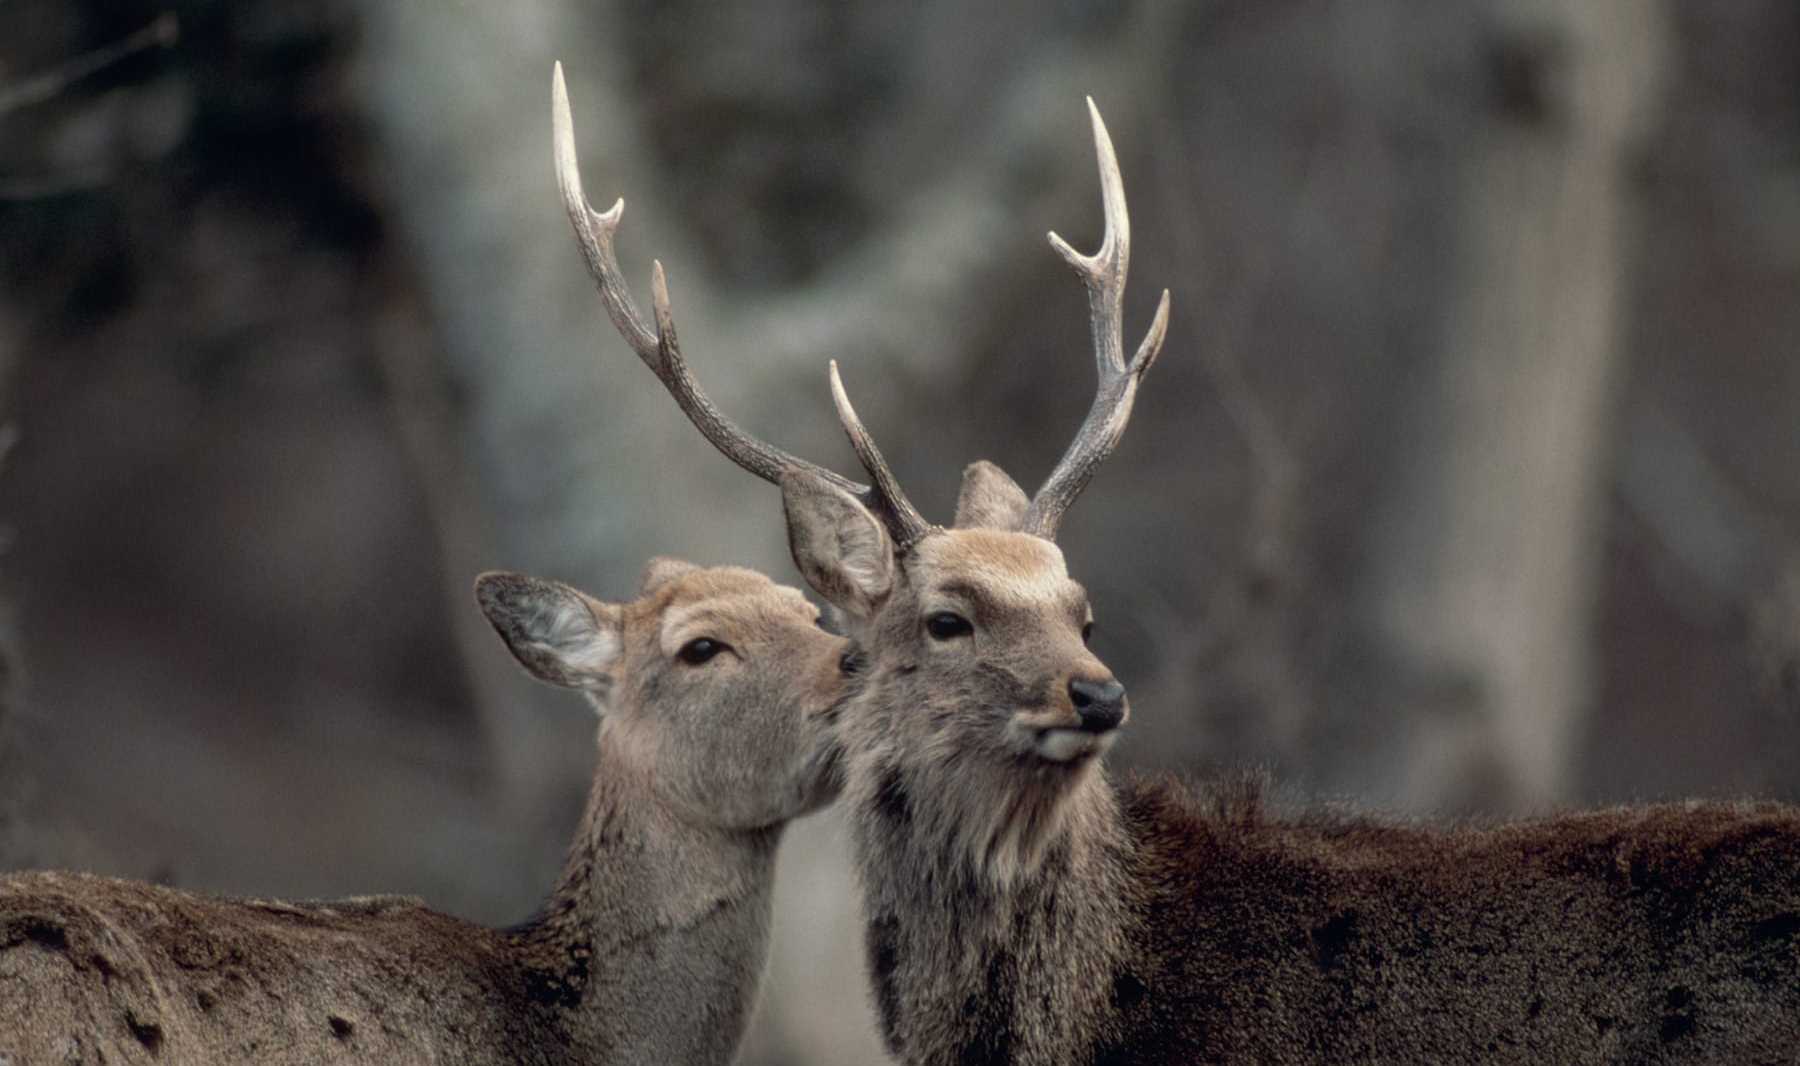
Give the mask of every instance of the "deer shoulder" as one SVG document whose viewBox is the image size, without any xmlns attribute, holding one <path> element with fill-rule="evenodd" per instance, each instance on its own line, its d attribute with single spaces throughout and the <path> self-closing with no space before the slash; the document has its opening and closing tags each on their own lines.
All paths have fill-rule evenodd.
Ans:
<svg viewBox="0 0 1800 1066">
<path fill-rule="evenodd" d="M 607 604 L 561 584 L 518 574 L 485 574 L 476 587 L 480 605 L 520 662 L 539 679 L 582 692 L 600 714 L 597 773 L 561 878 L 537 916 L 511 930 L 490 930 L 434 912 L 417 899 L 386 897 L 296 903 L 222 898 L 78 873 L 36 872 L 0 877 L 0 1060 L 22 1063 L 177 1062 L 588 1063 L 655 1061 L 726 1062 L 742 1035 L 765 954 L 773 852 L 785 822 L 830 800 L 840 784 L 832 720 L 847 689 L 839 665 L 847 644 L 817 627 L 817 612 L 800 593 L 749 571 L 656 560 L 636 602 Z"/>
</svg>

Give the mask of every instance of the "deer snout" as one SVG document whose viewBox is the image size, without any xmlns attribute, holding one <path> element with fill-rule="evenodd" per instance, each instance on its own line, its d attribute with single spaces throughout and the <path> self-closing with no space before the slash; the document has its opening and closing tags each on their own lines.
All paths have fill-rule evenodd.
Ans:
<svg viewBox="0 0 1800 1066">
<path fill-rule="evenodd" d="M 1079 730 L 1097 735 L 1107 733 L 1121 725 L 1127 713 L 1126 693 L 1123 684 L 1112 678 L 1102 682 L 1078 678 L 1069 683 L 1069 695 L 1079 720 Z"/>
</svg>

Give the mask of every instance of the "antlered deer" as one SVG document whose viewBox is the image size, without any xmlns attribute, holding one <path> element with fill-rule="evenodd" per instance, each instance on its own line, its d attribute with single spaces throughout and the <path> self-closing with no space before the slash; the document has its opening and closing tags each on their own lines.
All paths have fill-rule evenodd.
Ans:
<svg viewBox="0 0 1800 1066">
<path fill-rule="evenodd" d="M 535 919 L 513 930 L 489 930 L 431 911 L 415 898 L 377 897 L 303 903 L 226 899 L 77 873 L 26 873 L 0 878 L 0 1062 L 18 1066 L 103 1062 L 473 1064 L 726 1063 L 743 1033 L 765 958 L 774 854 L 784 823 L 832 799 L 840 782 L 830 721 L 848 688 L 839 664 L 848 642 L 817 628 L 818 614 L 800 592 L 737 568 L 703 569 L 661 558 L 649 564 L 639 600 L 621 605 L 602 603 L 564 585 L 522 575 L 491 573 L 476 583 L 480 605 L 520 662 L 539 679 L 583 691 L 601 712 L 598 767 L 580 829 L 554 892 Z"/>
<path fill-rule="evenodd" d="M 865 900 L 868 960 L 884 1036 L 907 1064 L 1395 1063 L 1791 1063 L 1800 1061 L 1800 813 L 1790 806 L 1711 803 L 1614 810 L 1480 828 L 1440 830 L 1326 818 L 1269 818 L 1252 787 L 1227 786 L 1211 794 L 1169 782 L 1110 782 L 1099 761 L 1128 712 L 1123 688 L 1085 646 L 1089 609 L 1052 539 L 1060 517 L 1113 446 L 1166 328 L 1167 293 L 1144 343 L 1127 363 L 1119 323 L 1129 238 L 1121 181 L 1103 125 L 1093 115 L 1107 222 L 1101 250 L 1089 258 L 1052 239 L 1087 284 L 1101 389 L 1074 443 L 1033 498 L 988 463 L 967 470 L 953 529 L 930 526 L 905 499 L 832 374 L 837 410 L 873 485 L 861 487 L 753 439 L 717 414 L 679 357 L 660 266 L 654 274 L 655 331 L 642 322 L 624 291 L 611 246 L 622 205 L 598 215 L 582 196 L 560 77 L 555 97 L 559 172 L 566 208 L 613 321 L 708 438 L 735 462 L 781 487 L 794 559 L 809 583 L 847 618 L 863 688 L 843 709 L 846 791 Z"/>
</svg>

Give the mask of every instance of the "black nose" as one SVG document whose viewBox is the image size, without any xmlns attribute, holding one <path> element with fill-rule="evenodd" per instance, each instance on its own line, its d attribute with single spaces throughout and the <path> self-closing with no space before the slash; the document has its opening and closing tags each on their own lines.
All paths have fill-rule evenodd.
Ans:
<svg viewBox="0 0 1800 1066">
<path fill-rule="evenodd" d="M 1124 685 L 1114 679 L 1102 683 L 1076 678 L 1069 685 L 1070 696 L 1080 721 L 1080 730 L 1092 733 L 1104 733 L 1118 727 L 1125 717 L 1126 702 Z"/>
</svg>

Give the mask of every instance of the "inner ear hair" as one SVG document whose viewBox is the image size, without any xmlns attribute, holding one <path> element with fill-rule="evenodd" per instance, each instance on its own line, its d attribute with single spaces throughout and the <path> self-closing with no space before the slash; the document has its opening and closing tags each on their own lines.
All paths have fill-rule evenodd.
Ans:
<svg viewBox="0 0 1800 1066">
<path fill-rule="evenodd" d="M 610 683 L 611 673 L 622 650 L 620 608 L 593 599 L 569 586 L 550 580 L 511 572 L 489 572 L 477 579 L 476 595 L 482 611 L 517 660 L 533 675 L 551 684 L 573 688 L 602 688 Z"/>
<path fill-rule="evenodd" d="M 833 605 L 851 615 L 865 617 L 872 613 L 874 605 L 887 595 L 893 581 L 894 545 L 879 521 L 863 504 L 847 492 L 808 471 L 793 471 L 782 476 L 781 485 L 790 549 L 796 566 L 811 587 Z"/>
</svg>

